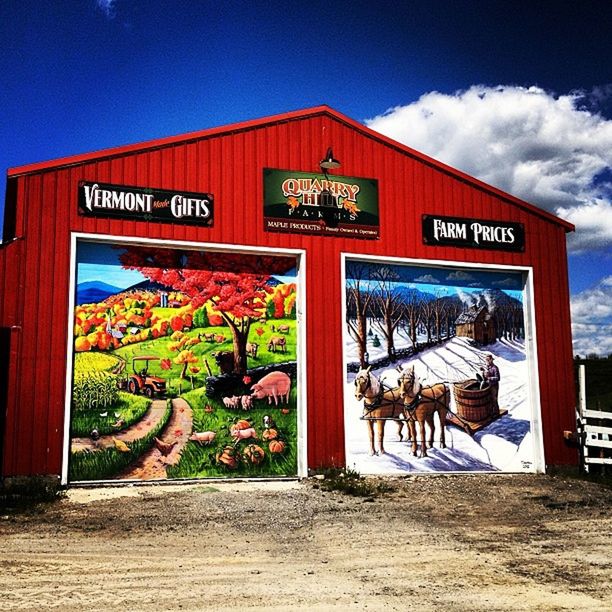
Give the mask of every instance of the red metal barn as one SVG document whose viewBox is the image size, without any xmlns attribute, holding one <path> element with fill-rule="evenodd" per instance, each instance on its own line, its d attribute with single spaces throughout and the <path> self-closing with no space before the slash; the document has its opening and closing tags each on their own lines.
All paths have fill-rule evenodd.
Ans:
<svg viewBox="0 0 612 612">
<path fill-rule="evenodd" d="M 0 312 L 2 364 L 2 472 L 4 476 L 60 474 L 64 482 L 173 477 L 304 475 L 308 470 L 347 463 L 367 473 L 398 473 L 388 462 L 392 456 L 401 473 L 436 470 L 441 456 L 452 471 L 543 471 L 546 465 L 575 464 L 577 454 L 565 445 L 562 433 L 574 426 L 574 392 L 565 234 L 574 228 L 567 222 L 381 135 L 326 106 L 8 170 L 3 244 L 0 250 Z M 356 370 L 370 363 L 372 373 L 383 378 L 385 369 L 413 364 L 426 384 L 470 378 L 483 364 L 489 350 L 499 368 L 499 416 L 482 423 L 463 423 L 453 402 L 446 408 L 460 420 L 435 423 L 436 439 L 426 458 L 412 455 L 387 424 L 385 455 L 367 453 L 368 419 L 354 393 Z M 454 336 L 454 322 L 464 309 L 495 299 L 498 343 L 484 348 Z M 216 273 L 239 284 L 254 270 L 278 277 L 273 284 L 252 286 L 248 308 L 220 301 L 224 280 L 204 286 L 201 274 L 217 261 L 224 262 Z M 104 454 L 119 462 L 112 473 L 78 462 Z M 108 397 L 89 381 L 100 378 L 122 387 L 129 410 L 109 386 Z M 156 421 L 142 412 L 150 399 L 166 413 Z M 129 396 L 127 388 L 143 363 L 151 368 Z M 401 310 L 394 323 L 384 305 L 384 291 Z M 96 397 L 79 408 L 77 398 L 90 384 Z M 129 289 L 112 275 L 126 273 L 139 275 Z M 147 417 L 147 440 L 129 433 Z M 149 463 L 139 477 L 132 467 L 147 454 Z M 208 376 L 219 393 L 211 399 L 203 386 Z M 180 468 L 187 455 L 197 456 L 198 467 Z M 446 449 L 438 443 L 439 426 L 446 427 Z M 149 388 L 146 377 L 163 380 L 159 389 Z M 180 265 L 196 267 L 196 275 L 181 274 Z M 399 406 L 399 419 L 410 420 L 412 412 Z M 258 338 L 259 354 L 246 353 Z M 218 413 L 230 427 L 211 420 Z M 227 387 L 228 375 L 240 387 Z M 162 471 L 149 469 L 154 458 Z M 190 417 L 176 421 L 186 408 Z"/>
</svg>

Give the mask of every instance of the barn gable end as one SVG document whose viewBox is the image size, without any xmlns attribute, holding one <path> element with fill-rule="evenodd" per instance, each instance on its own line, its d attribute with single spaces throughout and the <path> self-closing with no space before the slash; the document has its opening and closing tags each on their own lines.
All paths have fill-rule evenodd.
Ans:
<svg viewBox="0 0 612 612">
<path fill-rule="evenodd" d="M 548 464 L 575 463 L 575 454 L 565 446 L 561 432 L 573 427 L 573 378 L 565 234 L 574 228 L 561 219 L 383 136 L 328 107 L 319 107 L 199 132 L 9 169 L 11 192 L 11 240 L 0 247 L 0 324 L 10 338 L 3 445 L 3 474 L 62 474 L 65 442 L 67 348 L 71 337 L 70 290 L 74 264 L 74 236 L 128 237 L 163 244 L 202 244 L 305 253 L 304 277 L 306 300 L 299 315 L 304 326 L 304 434 L 308 468 L 342 464 L 345 456 L 342 292 L 342 255 L 424 262 L 454 262 L 487 266 L 511 266 L 532 271 L 534 324 L 537 331 L 537 374 L 545 459 Z M 378 240 L 272 232 L 264 230 L 264 168 L 309 173 L 320 173 L 319 162 L 330 145 L 343 167 L 329 173 L 377 180 L 380 236 Z M 79 186 L 82 182 L 214 194 L 214 222 L 210 227 L 148 221 L 85 216 L 78 211 Z M 467 246 L 434 246 L 423 241 L 423 216 L 434 214 L 451 218 L 482 219 L 518 223 L 524 227 L 524 250 L 517 252 L 484 250 Z"/>
</svg>

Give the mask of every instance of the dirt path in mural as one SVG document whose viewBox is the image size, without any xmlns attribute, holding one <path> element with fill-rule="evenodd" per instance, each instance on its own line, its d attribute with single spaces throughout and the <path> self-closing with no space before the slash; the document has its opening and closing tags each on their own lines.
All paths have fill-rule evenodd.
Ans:
<svg viewBox="0 0 612 612">
<path fill-rule="evenodd" d="M 385 479 L 391 490 L 375 498 L 353 497 L 320 489 L 321 481 L 313 478 L 303 482 L 208 482 L 197 485 L 129 486 L 71 489 L 65 499 L 29 512 L 0 512 L 0 610 L 148 610 L 259 610 L 267 612 L 341 610 L 385 610 L 429 612 L 604 611 L 612 610 L 612 489 L 569 478 L 531 475 L 509 476 L 477 475 Z"/>
<path fill-rule="evenodd" d="M 115 478 L 119 480 L 128 480 L 135 479 L 142 480 L 163 479 L 167 478 L 166 469 L 168 465 L 176 465 L 180 459 L 183 450 L 187 443 L 192 430 L 193 419 L 191 406 L 184 400 L 178 397 L 172 401 L 172 411 L 169 421 L 153 447 L 145 453 L 134 463 Z"/>
<path fill-rule="evenodd" d="M 143 437 L 158 425 L 164 416 L 166 409 L 166 400 L 159 399 L 152 401 L 148 409 L 140 420 L 133 425 L 115 434 L 105 435 L 94 441 L 90 438 L 71 438 L 71 452 L 92 451 L 114 446 L 116 440 L 126 443 L 130 443 Z"/>
</svg>

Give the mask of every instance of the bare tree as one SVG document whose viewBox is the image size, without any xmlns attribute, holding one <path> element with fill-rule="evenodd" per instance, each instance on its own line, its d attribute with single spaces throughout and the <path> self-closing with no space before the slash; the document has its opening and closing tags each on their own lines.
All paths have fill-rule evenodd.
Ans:
<svg viewBox="0 0 612 612">
<path fill-rule="evenodd" d="M 432 303 L 432 315 L 436 338 L 438 342 L 441 340 L 442 334 L 442 326 L 446 310 L 445 290 L 436 290 L 436 299 Z"/>
<path fill-rule="evenodd" d="M 372 323 L 380 332 L 385 339 L 387 350 L 387 354 L 390 359 L 394 358 L 395 351 L 394 342 L 394 334 L 402 318 L 402 299 L 395 289 L 395 283 L 399 280 L 399 276 L 392 269 L 387 266 L 381 267 L 372 274 L 372 280 L 376 281 L 377 285 L 374 292 L 373 309 L 374 318 Z"/>
<path fill-rule="evenodd" d="M 366 355 L 367 349 L 367 317 L 370 311 L 371 302 L 373 298 L 372 292 L 368 290 L 368 268 L 364 265 L 352 262 L 347 265 L 347 324 L 349 333 L 358 345 L 359 357 L 361 367 L 367 367 Z"/>
<path fill-rule="evenodd" d="M 422 313 L 421 310 L 421 304 L 422 300 L 417 291 L 413 289 L 402 302 L 402 318 L 400 324 L 406 331 L 414 349 L 416 348 L 417 340 L 417 331 L 421 322 Z"/>
<path fill-rule="evenodd" d="M 450 299 L 447 303 L 446 314 L 446 338 L 447 340 L 454 336 L 456 332 L 455 327 L 455 322 L 459 315 L 461 311 L 459 303 L 454 299 Z"/>
<path fill-rule="evenodd" d="M 512 329 L 513 339 L 520 338 L 524 338 L 525 334 L 524 312 L 523 308 L 523 304 L 521 299 L 517 299 L 517 303 L 515 303 L 512 314 L 511 325 Z"/>
<path fill-rule="evenodd" d="M 435 313 L 434 304 L 436 300 L 423 300 L 421 303 L 421 312 L 422 314 L 421 321 L 426 333 L 426 341 L 428 345 L 431 343 L 432 337 L 432 329 L 434 321 L 434 315 Z"/>
</svg>

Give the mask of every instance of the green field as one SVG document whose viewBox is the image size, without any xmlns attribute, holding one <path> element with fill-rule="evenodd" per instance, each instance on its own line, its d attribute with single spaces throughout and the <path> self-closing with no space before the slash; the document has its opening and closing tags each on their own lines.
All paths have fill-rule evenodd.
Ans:
<svg viewBox="0 0 612 612">
<path fill-rule="evenodd" d="M 100 435 L 112 434 L 128 427 L 140 420 L 147 410 L 151 402 L 148 398 L 119 391 L 119 400 L 109 408 L 104 410 L 74 411 L 71 420 L 71 437 L 88 437 L 95 428 Z M 124 422 L 119 426 L 113 426 L 120 421 Z"/>
<path fill-rule="evenodd" d="M 171 335 L 130 344 L 107 353 L 94 351 L 75 354 L 75 371 L 83 375 L 98 372 L 115 372 L 118 378 L 128 378 L 133 372 L 133 357 L 150 356 L 158 358 L 149 362 L 148 375 L 163 378 L 166 382 L 168 398 L 183 397 L 193 409 L 193 432 L 215 431 L 215 440 L 207 446 L 191 440 L 182 452 L 179 464 L 167 467 L 168 478 L 241 477 L 292 476 L 297 475 L 297 390 L 293 381 L 289 402 L 278 406 L 268 404 L 267 400 L 254 400 L 251 410 L 226 408 L 221 399 L 214 400 L 205 396 L 205 383 L 210 371 L 214 375 L 221 374 L 213 355 L 215 351 L 233 351 L 232 335 L 228 326 L 194 328 L 182 334 Z M 71 436 L 88 437 L 94 428 L 102 435 L 116 432 L 138 422 L 146 411 L 151 400 L 121 391 L 116 402 L 107 408 L 73 411 L 71 422 Z M 247 356 L 247 370 L 271 364 L 296 361 L 296 321 L 292 319 L 276 319 L 267 323 L 255 323 L 251 326 L 248 341 L 259 345 L 257 357 Z M 70 480 L 94 480 L 114 477 L 151 446 L 152 435 L 131 445 L 130 453 L 121 453 L 112 448 L 90 453 L 72 453 L 70 461 Z M 271 452 L 270 441 L 263 439 L 263 418 L 270 415 L 276 423 L 281 452 Z M 235 441 L 230 434 L 230 427 L 241 419 L 248 420 L 256 432 L 257 438 Z M 186 379 L 181 377 L 183 365 L 173 362 L 182 349 L 191 351 L 198 360 L 188 366 Z M 283 336 L 286 341 L 286 351 L 269 352 L 266 347 L 272 336 Z M 229 449 L 237 464 L 228 466 L 216 459 L 225 449 Z M 204 340 L 204 333 L 225 337 L 222 342 Z M 285 325 L 290 329 L 283 335 L 277 331 L 279 325 Z M 200 342 L 187 347 L 190 340 L 200 338 Z M 144 368 L 144 362 L 137 361 L 136 370 Z M 163 369 L 161 360 L 165 360 L 169 368 Z M 163 426 L 156 429 L 154 436 L 163 431 Z M 116 425 L 118 420 L 124 421 L 119 429 Z M 169 411 L 164 420 L 164 427 L 169 417 Z M 249 389 L 246 380 L 243 389 Z M 191 366 L 198 370 L 192 373 Z"/>
<path fill-rule="evenodd" d="M 208 373 L 205 363 L 209 366 L 213 375 L 219 375 L 220 371 L 211 353 L 219 351 L 234 351 L 231 333 L 228 327 L 218 326 L 205 328 L 195 328 L 184 334 L 189 338 L 196 338 L 200 335 L 213 333 L 217 336 L 225 336 L 225 342 L 201 342 L 189 348 L 198 359 L 197 363 L 191 364 L 201 369 L 197 374 L 190 374 L 186 380 L 180 377 L 182 366 L 173 363 L 170 370 L 163 370 L 159 360 L 150 362 L 148 374 L 166 379 L 168 397 L 174 397 L 203 386 Z M 247 368 L 296 360 L 296 321 L 289 319 L 274 320 L 274 325 L 287 325 L 290 333 L 282 334 L 271 331 L 269 325 L 255 324 L 251 326 L 248 341 L 259 345 L 257 358 L 247 357 Z M 132 358 L 136 356 L 149 355 L 164 359 L 174 360 L 178 353 L 171 351 L 169 347 L 175 342 L 168 336 L 133 344 L 117 349 L 113 354 L 126 361 L 125 375 L 133 374 Z M 272 335 L 286 337 L 286 352 L 269 352 L 266 347 Z M 263 333 L 260 337 L 255 329 L 263 329 Z M 142 363 L 136 367 L 142 367 Z"/>
<path fill-rule="evenodd" d="M 180 462 L 175 466 L 169 466 L 167 471 L 169 478 L 233 477 L 295 476 L 297 472 L 297 391 L 294 385 L 291 391 L 288 405 L 283 403 L 284 414 L 280 406 L 268 405 L 267 401 L 255 401 L 252 410 L 228 410 L 222 403 L 206 397 L 202 388 L 187 393 L 182 397 L 192 406 L 194 422 L 193 430 L 198 432 L 213 431 L 218 435 L 210 445 L 202 445 L 198 442 L 190 441 L 182 454 Z M 268 442 L 262 439 L 264 415 L 270 415 L 275 422 L 279 436 L 285 443 L 286 447 L 283 453 L 277 454 L 270 452 Z M 258 438 L 234 442 L 230 435 L 229 427 L 239 419 L 249 420 L 257 433 Z M 216 461 L 214 456 L 227 446 L 231 446 L 239 459 L 236 469 L 231 469 Z M 243 458 L 244 451 L 251 443 L 260 446 L 265 454 L 263 461 L 256 466 Z"/>
<path fill-rule="evenodd" d="M 170 402 L 168 402 L 164 415 L 156 427 L 143 437 L 130 443 L 128 452 L 119 452 L 114 446 L 90 452 L 71 453 L 69 461 L 69 481 L 82 481 L 111 479 L 127 467 L 152 446 L 154 437 L 159 435 L 167 423 L 171 413 Z"/>
</svg>

